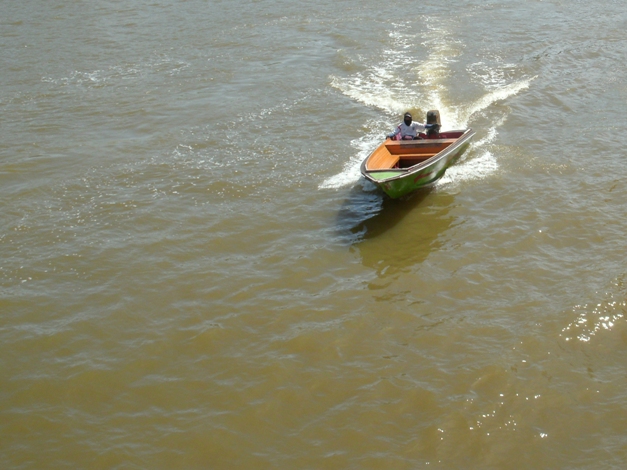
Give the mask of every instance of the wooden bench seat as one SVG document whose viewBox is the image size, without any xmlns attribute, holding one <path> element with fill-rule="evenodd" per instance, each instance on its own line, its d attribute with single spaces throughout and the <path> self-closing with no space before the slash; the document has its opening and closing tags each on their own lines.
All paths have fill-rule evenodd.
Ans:
<svg viewBox="0 0 627 470">
<path fill-rule="evenodd" d="M 440 152 L 437 152 L 433 153 L 424 153 L 416 154 L 418 153 L 410 154 L 403 154 L 399 155 L 399 156 L 401 160 L 408 159 L 425 159 L 425 160 L 434 156 Z"/>
<path fill-rule="evenodd" d="M 400 157 L 399 155 L 394 155 L 384 152 L 382 152 L 377 155 L 375 155 L 368 161 L 367 169 L 371 170 L 390 169 L 395 167 L 399 161 Z"/>
</svg>

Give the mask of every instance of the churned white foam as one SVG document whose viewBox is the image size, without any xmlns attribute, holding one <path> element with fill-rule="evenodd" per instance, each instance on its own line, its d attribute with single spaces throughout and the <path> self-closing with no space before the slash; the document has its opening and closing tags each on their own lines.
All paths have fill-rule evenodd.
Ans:
<svg viewBox="0 0 627 470">
<path fill-rule="evenodd" d="M 482 83 L 487 90 L 500 89 L 509 82 L 508 76 L 516 71 L 517 65 L 512 63 L 492 64 L 482 61 L 472 64 L 467 67 L 468 72 L 473 76 L 474 80 Z"/>
<path fill-rule="evenodd" d="M 343 171 L 325 180 L 319 185 L 319 189 L 335 189 L 356 183 L 360 178 L 360 169 L 361 161 L 366 157 L 356 157 L 351 159 L 344 167 Z"/>
<path fill-rule="evenodd" d="M 503 117 L 492 126 L 483 138 L 471 144 L 470 148 L 480 155 L 466 159 L 467 152 L 462 156 L 462 160 L 447 169 L 445 174 L 441 179 L 437 181 L 436 186 L 441 187 L 464 181 L 484 179 L 490 175 L 496 173 L 499 167 L 496 157 L 488 150 L 483 148 L 495 140 L 498 133 L 497 129 L 505 122 L 506 117 Z"/>
<path fill-rule="evenodd" d="M 339 173 L 325 180 L 319 185 L 319 189 L 334 189 L 354 184 L 359 181 L 361 176 L 360 171 L 360 167 L 362 162 L 373 150 L 381 142 L 381 133 L 377 132 L 367 135 L 360 139 L 352 140 L 351 145 L 357 149 L 356 155 L 349 160 L 344 166 L 343 170 Z"/>
<path fill-rule="evenodd" d="M 476 147 L 482 147 L 492 142 L 496 138 L 497 134 L 497 128 L 504 123 L 505 119 L 501 119 L 501 120 L 497 122 L 496 126 L 489 129 L 486 135 L 481 139 L 475 142 L 473 146 Z"/>
<path fill-rule="evenodd" d="M 391 42 L 391 48 L 383 51 L 376 65 L 372 65 L 367 71 L 358 73 L 351 77 L 330 77 L 331 85 L 346 95 L 368 106 L 375 107 L 395 116 L 399 115 L 410 109 L 426 107 L 430 105 L 428 94 L 420 93 L 424 81 L 419 74 L 413 73 L 414 79 L 410 78 L 413 70 L 417 68 L 417 59 L 414 52 L 415 46 L 419 39 L 413 34 L 405 32 L 409 25 L 400 23 L 394 25 L 394 29 L 389 35 Z M 437 58 L 432 60 L 437 63 Z"/>
<path fill-rule="evenodd" d="M 506 85 L 501 88 L 491 91 L 467 107 L 463 116 L 464 122 L 467 123 L 472 115 L 485 109 L 496 102 L 504 100 L 519 93 L 521 90 L 529 88 L 530 82 L 537 77 L 531 77 L 533 78 L 518 81 L 508 85 Z"/>
<path fill-rule="evenodd" d="M 482 150 L 479 155 L 456 164 L 448 168 L 444 176 L 436 182 L 436 187 L 443 187 L 464 181 L 477 180 L 484 179 L 488 176 L 497 172 L 499 166 L 496 158 L 489 150 Z"/>
<path fill-rule="evenodd" d="M 359 74 L 357 76 L 349 79 L 340 79 L 331 75 L 331 85 L 336 88 L 349 97 L 368 106 L 375 107 L 390 113 L 399 114 L 408 108 L 407 103 L 399 100 L 394 97 L 394 92 L 390 87 L 385 85 L 385 81 L 375 74 L 371 74 L 367 78 Z"/>
</svg>

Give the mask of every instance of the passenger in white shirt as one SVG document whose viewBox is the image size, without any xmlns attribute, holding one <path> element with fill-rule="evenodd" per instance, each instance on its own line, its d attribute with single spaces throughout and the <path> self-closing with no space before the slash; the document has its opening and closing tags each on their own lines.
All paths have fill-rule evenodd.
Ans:
<svg viewBox="0 0 627 470">
<path fill-rule="evenodd" d="M 423 131 L 427 128 L 425 124 L 412 122 L 412 117 L 411 113 L 407 112 L 404 116 L 404 120 L 392 133 L 387 135 L 386 138 L 397 140 L 413 140 L 419 138 L 418 133 Z"/>
</svg>

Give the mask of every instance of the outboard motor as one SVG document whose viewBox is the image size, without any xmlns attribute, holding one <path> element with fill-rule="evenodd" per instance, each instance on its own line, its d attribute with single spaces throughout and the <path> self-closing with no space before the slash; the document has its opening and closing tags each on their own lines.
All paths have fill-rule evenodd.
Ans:
<svg viewBox="0 0 627 470">
<path fill-rule="evenodd" d="M 426 119 L 426 134 L 428 138 L 436 139 L 440 137 L 439 133 L 441 126 L 440 115 L 438 110 L 431 110 L 427 112 Z"/>
</svg>

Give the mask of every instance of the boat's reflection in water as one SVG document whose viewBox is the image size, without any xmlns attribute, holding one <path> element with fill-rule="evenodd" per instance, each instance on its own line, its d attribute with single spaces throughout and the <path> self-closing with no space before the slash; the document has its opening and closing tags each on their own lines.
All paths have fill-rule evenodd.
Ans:
<svg viewBox="0 0 627 470">
<path fill-rule="evenodd" d="M 376 270 L 380 278 L 397 274 L 422 263 L 430 254 L 441 247 L 446 240 L 445 234 L 455 221 L 449 211 L 454 207 L 454 195 L 428 188 L 422 189 L 404 198 L 397 200 L 390 199 L 377 192 L 365 192 L 361 188 L 352 192 L 340 214 L 341 224 L 348 235 L 352 249 L 361 256 L 363 264 Z"/>
</svg>

